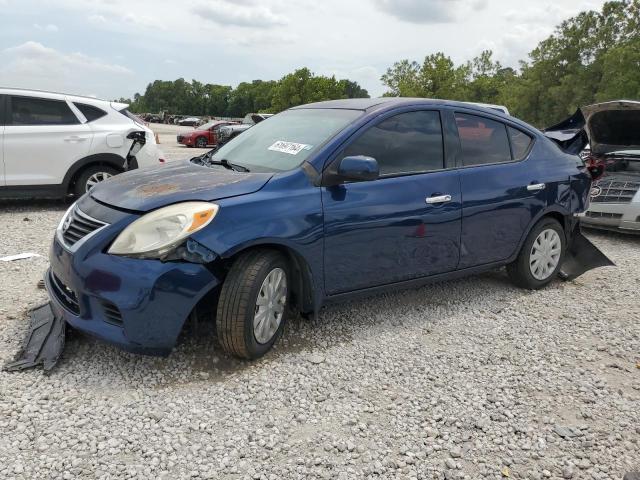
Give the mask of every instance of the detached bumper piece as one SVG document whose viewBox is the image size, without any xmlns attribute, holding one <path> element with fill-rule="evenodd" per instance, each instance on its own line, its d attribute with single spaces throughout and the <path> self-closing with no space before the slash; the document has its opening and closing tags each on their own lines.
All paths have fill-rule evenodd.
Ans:
<svg viewBox="0 0 640 480">
<path fill-rule="evenodd" d="M 577 230 L 574 235 L 570 247 L 567 251 L 562 265 L 559 272 L 560 278 L 566 281 L 572 280 L 592 269 L 605 266 L 616 266 L 613 262 L 592 243 Z"/>
<path fill-rule="evenodd" d="M 42 365 L 44 371 L 50 371 L 57 363 L 63 351 L 65 342 L 65 330 L 66 322 L 61 318 L 55 316 L 49 303 L 47 303 L 30 311 L 30 327 L 21 350 L 14 360 L 4 365 L 4 371 L 18 371 Z"/>
</svg>

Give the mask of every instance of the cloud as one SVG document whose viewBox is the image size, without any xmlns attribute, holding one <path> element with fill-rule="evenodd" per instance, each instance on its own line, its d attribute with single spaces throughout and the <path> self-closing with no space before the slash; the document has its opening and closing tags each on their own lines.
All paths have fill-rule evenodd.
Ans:
<svg viewBox="0 0 640 480">
<path fill-rule="evenodd" d="M 96 86 L 104 86 L 121 81 L 124 85 L 131 80 L 133 72 L 123 66 L 106 62 L 79 52 L 65 53 L 45 46 L 39 42 L 28 41 L 20 45 L 4 49 L 0 53 L 0 75 L 5 85 L 27 88 L 41 88 L 47 90 L 58 90 L 73 93 L 87 93 L 87 87 L 95 91 Z"/>
<path fill-rule="evenodd" d="M 54 33 L 59 31 L 59 29 L 56 25 L 52 24 L 42 25 L 36 23 L 33 25 L 35 29 L 42 31 L 44 31 Z"/>
<path fill-rule="evenodd" d="M 223 0 L 195 6 L 192 10 L 193 13 L 207 20 L 223 26 L 237 26 L 244 27 L 261 28 L 265 29 L 289 24 L 289 20 L 286 16 L 276 13 L 271 9 L 265 6 L 254 4 L 250 0 L 245 0 L 235 3 L 229 3 Z"/>
<path fill-rule="evenodd" d="M 407 22 L 421 24 L 453 22 L 456 18 L 456 14 L 461 10 L 471 8 L 477 11 L 486 8 L 488 4 L 487 0 L 372 0 L 378 9 L 399 19 Z"/>
<path fill-rule="evenodd" d="M 154 18 L 146 15 L 130 13 L 114 15 L 92 14 L 87 17 L 89 22 L 96 26 L 105 27 L 122 27 L 122 24 L 128 24 L 137 27 L 152 29 L 158 29 L 165 30 L 166 28 L 165 24 Z"/>
<path fill-rule="evenodd" d="M 296 34 L 278 31 L 256 31 L 248 34 L 235 36 L 225 39 L 225 43 L 228 45 L 237 45 L 243 47 L 249 47 L 254 49 L 258 46 L 269 46 L 289 44 L 293 44 L 299 40 L 299 36 Z"/>
</svg>

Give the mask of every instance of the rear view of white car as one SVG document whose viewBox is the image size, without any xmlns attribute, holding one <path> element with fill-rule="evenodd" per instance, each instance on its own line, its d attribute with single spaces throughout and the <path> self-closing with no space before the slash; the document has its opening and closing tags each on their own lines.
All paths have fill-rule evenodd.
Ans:
<svg viewBox="0 0 640 480">
<path fill-rule="evenodd" d="M 58 198 L 70 195 L 80 196 L 97 183 L 119 173 L 140 167 L 157 165 L 164 162 L 152 131 L 127 110 L 127 105 L 92 98 L 29 90 L 0 88 L 0 198 Z"/>
</svg>

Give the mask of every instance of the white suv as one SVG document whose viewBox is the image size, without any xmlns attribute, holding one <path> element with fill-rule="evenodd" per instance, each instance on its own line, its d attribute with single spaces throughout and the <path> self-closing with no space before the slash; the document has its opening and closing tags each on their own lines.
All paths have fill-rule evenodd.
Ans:
<svg viewBox="0 0 640 480">
<path fill-rule="evenodd" d="M 153 132 L 126 109 L 128 105 L 92 98 L 29 90 L 0 88 L 0 198 L 33 197 L 43 198 L 62 197 L 70 194 L 80 196 L 97 183 L 116 174 L 139 167 L 164 163 L 161 152 L 157 146 Z"/>
</svg>

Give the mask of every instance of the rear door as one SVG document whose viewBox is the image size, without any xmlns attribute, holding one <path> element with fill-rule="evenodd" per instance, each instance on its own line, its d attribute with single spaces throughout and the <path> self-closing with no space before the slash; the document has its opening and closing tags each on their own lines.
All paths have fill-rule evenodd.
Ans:
<svg viewBox="0 0 640 480">
<path fill-rule="evenodd" d="M 89 126 L 80 122 L 78 117 L 64 100 L 31 96 L 15 96 L 8 96 L 7 119 L 4 134 L 4 157 L 6 185 L 52 185 L 61 184 L 71 165 L 89 154 L 93 134 Z"/>
<path fill-rule="evenodd" d="M 4 154 L 4 140 L 5 118 L 6 104 L 5 95 L 0 95 L 0 186 L 6 186 L 5 177 Z"/>
<path fill-rule="evenodd" d="M 418 110 L 391 115 L 377 121 L 349 143 L 336 158 L 336 162 L 347 156 L 364 155 L 376 158 L 380 168 L 380 178 L 372 181 L 343 184 L 322 189 L 325 230 L 325 289 L 330 295 L 412 279 L 455 270 L 459 255 L 460 217 L 460 188 L 457 170 L 445 170 L 445 153 L 440 112 L 436 110 Z"/>
<path fill-rule="evenodd" d="M 529 157 L 533 144 L 533 138 L 524 131 L 480 114 L 457 111 L 453 116 L 460 140 L 461 151 L 459 156 L 462 197 L 462 220 L 460 269 L 501 261 L 514 254 L 524 233 L 534 217 L 547 206 L 547 191 L 555 187 L 551 183 L 547 184 L 540 171 Z"/>
</svg>

